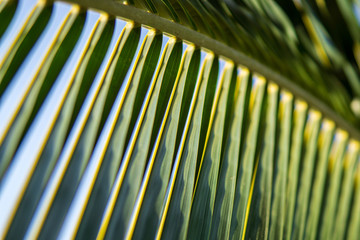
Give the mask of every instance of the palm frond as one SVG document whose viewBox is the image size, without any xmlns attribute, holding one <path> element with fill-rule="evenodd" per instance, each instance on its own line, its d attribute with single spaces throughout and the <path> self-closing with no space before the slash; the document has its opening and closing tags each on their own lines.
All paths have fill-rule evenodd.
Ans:
<svg viewBox="0 0 360 240">
<path fill-rule="evenodd" d="M 356 239 L 360 234 L 360 147 L 359 118 L 351 107 L 359 98 L 358 25 L 355 7 L 350 2 L 332 1 L 324 5 L 317 1 L 218 1 L 138 0 L 129 2 L 84 0 L 69 2 L 0 0 L 0 71 L 0 207 L 0 238 L 8 239 L 29 238 L 92 239 L 96 238 L 217 239 Z"/>
</svg>

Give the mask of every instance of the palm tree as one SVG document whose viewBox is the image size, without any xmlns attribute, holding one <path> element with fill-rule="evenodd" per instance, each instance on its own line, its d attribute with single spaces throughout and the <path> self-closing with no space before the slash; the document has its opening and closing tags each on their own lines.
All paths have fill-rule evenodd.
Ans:
<svg viewBox="0 0 360 240">
<path fill-rule="evenodd" d="M 48 0 L 0 0 L 0 210 L 0 239 L 71 238 L 200 239 L 356 239 L 360 234 L 360 70 L 360 1 L 330 0 L 326 1 L 300 0 L 289 1 L 233 0 L 135 0 L 127 1 L 105 0 L 69 0 L 65 2 Z"/>
</svg>

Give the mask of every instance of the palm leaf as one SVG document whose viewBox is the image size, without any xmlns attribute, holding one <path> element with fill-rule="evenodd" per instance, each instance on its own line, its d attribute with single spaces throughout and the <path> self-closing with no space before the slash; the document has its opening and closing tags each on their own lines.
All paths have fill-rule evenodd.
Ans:
<svg viewBox="0 0 360 240">
<path fill-rule="evenodd" d="M 65 2 L 37 0 L 0 0 L 0 104 L 0 238 L 9 239 L 18 238 L 141 239 L 145 238 L 168 239 L 358 239 L 360 226 L 360 165 L 359 100 L 360 96 L 359 69 L 359 25 L 356 3 L 340 1 L 245 1 L 151 0 L 118 1 L 72 0 Z"/>
</svg>

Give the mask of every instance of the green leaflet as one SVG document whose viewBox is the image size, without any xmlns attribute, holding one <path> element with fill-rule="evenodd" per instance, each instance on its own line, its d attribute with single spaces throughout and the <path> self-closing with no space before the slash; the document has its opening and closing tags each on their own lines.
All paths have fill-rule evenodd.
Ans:
<svg viewBox="0 0 360 240">
<path fill-rule="evenodd" d="M 141 120 L 137 122 L 135 137 L 130 140 L 128 148 L 123 160 L 126 167 L 120 169 L 126 173 L 119 172 L 124 175 L 124 179 L 122 180 L 120 190 L 118 194 L 117 199 L 107 231 L 105 238 L 112 239 L 116 236 L 122 236 L 125 232 L 125 230 L 128 225 L 130 218 L 140 186 L 142 178 L 138 177 L 143 175 L 149 152 L 152 147 L 151 138 L 157 135 L 160 121 L 163 117 L 164 112 L 170 97 L 176 77 L 173 71 L 177 71 L 180 63 L 182 48 L 182 44 L 172 37 L 165 47 L 157 72 L 154 77 L 150 92 L 151 96 L 147 95 L 143 109 L 139 116 Z"/>
<path fill-rule="evenodd" d="M 23 105 L 18 107 L 17 114 L 9 124 L 11 124 L 5 132 L 0 138 L 1 147 L 0 148 L 0 179 L 2 179 L 5 171 L 9 164 L 18 146 L 20 141 L 46 96 L 49 89 L 66 60 L 77 40 L 81 32 L 83 19 L 79 16 L 79 7 L 74 7 L 72 12 L 68 14 L 52 44 L 49 50 L 46 58 L 42 63 L 41 69 L 34 78 L 31 83 L 28 95 L 23 97 Z M 32 47 L 45 26 L 51 14 L 52 7 L 39 3 L 35 8 L 23 27 L 23 32 L 19 33 L 17 40 L 5 57 L 5 61 L 0 64 L 0 96 L 15 73 L 16 70 Z M 58 53 L 61 51 L 68 53 L 62 56 Z M 53 60 L 58 62 L 52 62 Z"/>
<path fill-rule="evenodd" d="M 78 92 L 82 91 L 87 93 L 91 85 L 100 66 L 102 58 L 105 56 L 105 50 L 109 45 L 113 25 L 107 26 L 108 20 L 107 16 L 103 15 L 96 23 L 84 48 L 80 58 L 77 64 L 66 92 L 63 97 L 64 101 L 60 107 L 58 115 L 42 153 L 39 160 L 39 165 L 44 161 L 45 165 L 41 167 L 46 169 L 46 178 L 42 181 L 46 181 L 51 173 L 56 160 L 59 156 L 70 131 L 74 123 L 73 116 L 77 116 L 80 110 L 79 106 L 84 102 L 85 93 L 80 97 Z M 107 34 L 102 34 L 106 30 L 107 30 Z M 78 105 L 77 109 L 74 105 Z M 48 167 L 45 167 L 48 163 Z"/>
<path fill-rule="evenodd" d="M 198 94 L 195 106 L 192 105 L 193 114 L 189 116 L 192 120 L 188 128 L 188 132 L 185 130 L 186 135 L 182 137 L 182 143 L 175 160 L 175 164 L 168 188 L 168 193 L 165 202 L 165 208 L 161 220 L 160 227 L 157 234 L 157 238 L 174 238 L 185 239 L 188 228 L 193 190 L 195 183 L 195 176 L 196 164 L 199 154 L 201 158 L 202 151 L 201 144 L 204 144 L 206 133 L 204 130 L 208 130 L 211 110 L 206 108 L 211 108 L 215 92 L 218 70 L 218 60 L 212 54 L 208 54 L 205 60 L 199 77 L 197 86 Z M 185 136 L 187 140 L 183 143 Z M 171 194 L 173 191 L 174 195 Z"/>
<path fill-rule="evenodd" d="M 334 141 L 332 150 L 331 150 L 328 169 L 328 175 L 327 184 L 324 195 L 323 211 L 322 216 L 322 220 L 319 225 L 320 229 L 319 229 L 317 238 L 322 239 L 331 239 L 333 232 L 335 219 L 336 215 L 336 211 L 338 204 L 339 192 L 339 188 L 341 183 L 342 173 L 342 168 L 345 151 L 345 148 L 348 142 L 348 134 L 342 131 L 337 131 Z"/>
<path fill-rule="evenodd" d="M 18 4 L 18 0 L 11 0 L 7 1 L 4 0 L 0 1 L 0 22 L 2 23 L 0 26 L 0 40 L 2 36 L 10 23 L 14 15 Z M 1 93 L 0 91 L 0 97 L 2 94 Z"/>
<path fill-rule="evenodd" d="M 123 153 L 123 151 L 130 139 L 125 139 L 126 135 L 125 132 L 127 132 L 127 138 L 130 138 L 133 129 L 136 134 L 138 134 L 140 124 L 135 125 L 138 114 L 141 114 L 140 110 L 146 95 L 147 89 L 150 83 L 149 79 L 152 75 L 155 69 L 157 60 L 160 54 L 161 42 L 161 35 L 157 35 L 155 31 L 150 31 L 146 37 L 141 48 L 131 75 L 124 94 L 126 94 L 118 120 L 113 133 L 113 139 L 109 144 L 109 150 L 105 155 L 104 160 L 109 161 L 107 158 L 114 159 L 113 164 L 119 166 Z M 111 187 L 110 185 L 111 192 L 105 210 L 98 235 L 98 237 L 104 238 L 108 225 L 122 184 L 129 160 L 122 162 L 116 178 L 114 179 L 117 169 L 113 167 L 108 175 L 109 182 L 115 184 Z M 116 155 L 111 152 L 114 151 Z"/>
<path fill-rule="evenodd" d="M 230 239 L 238 239 L 243 237 L 247 219 L 246 217 L 248 209 L 248 205 L 251 200 L 249 197 L 250 195 L 250 188 L 253 176 L 253 169 L 257 156 L 256 152 L 258 139 L 258 134 L 264 96 L 266 87 L 266 81 L 262 78 L 254 77 L 253 82 L 254 85 L 250 96 L 249 105 L 248 125 L 244 125 L 247 127 L 245 134 L 247 139 L 243 143 L 241 150 L 240 160 L 239 158 L 240 163 L 238 171 L 234 203 L 234 208 L 232 213 L 232 217 L 230 231 Z"/>
<path fill-rule="evenodd" d="M 243 124 L 247 109 L 250 91 L 248 86 L 249 78 L 249 72 L 245 69 L 239 69 L 240 72 L 237 78 L 237 83 L 234 94 L 234 109 L 231 118 L 229 134 L 226 141 L 226 147 L 224 151 L 224 158 L 222 161 L 219 178 L 214 207 L 214 211 L 212 219 L 210 237 L 212 239 L 228 239 L 230 233 L 231 219 L 234 203 L 237 171 L 239 162 L 240 150 L 239 146 L 240 146 L 243 140 L 242 134 L 244 131 Z"/>
<path fill-rule="evenodd" d="M 150 159 L 139 194 L 139 199 L 134 208 L 133 217 L 127 237 L 131 236 L 135 239 L 141 239 L 145 237 L 155 237 L 157 225 L 160 219 L 165 194 L 170 176 L 174 153 L 177 147 L 175 142 L 178 142 L 184 127 L 195 85 L 198 72 L 200 56 L 200 51 L 192 46 L 189 46 L 184 53 L 177 77 L 177 82 L 176 92 L 173 97 L 173 101 L 168 111 L 169 116 L 163 120 L 162 125 L 163 133 L 158 135 L 157 140 L 152 153 Z"/>
<path fill-rule="evenodd" d="M 306 103 L 298 101 L 299 102 L 295 102 L 295 109 L 294 113 L 293 122 L 294 126 L 292 134 L 291 149 L 289 163 L 289 168 L 287 177 L 286 196 L 285 210 L 286 212 L 285 220 L 284 237 L 289 240 L 291 238 L 293 222 L 293 218 L 295 211 L 295 203 L 297 195 L 297 190 L 299 171 L 300 166 L 301 154 L 303 143 L 303 139 L 304 135 L 303 133 L 305 126 L 307 114 L 307 107 Z"/>
<path fill-rule="evenodd" d="M 303 158 L 300 164 L 301 172 L 300 172 L 297 195 L 297 199 L 295 207 L 294 224 L 293 232 L 293 236 L 297 238 L 303 238 L 305 226 L 307 210 L 309 204 L 309 200 L 311 185 L 316 157 L 317 148 L 317 144 L 320 126 L 321 120 L 321 113 L 313 111 L 309 113 L 306 126 L 304 132 L 304 139 Z"/>
<path fill-rule="evenodd" d="M 292 126 L 293 102 L 293 97 L 290 93 L 286 92 L 282 92 L 280 95 L 279 109 L 278 116 L 278 127 L 277 140 L 275 156 L 273 184 L 271 208 L 270 224 L 269 235 L 269 239 L 283 239 L 286 211 L 285 213 L 286 191 L 287 177 L 288 167 L 288 163 L 290 155 L 290 146 Z"/>
<path fill-rule="evenodd" d="M 57 163 L 60 167 L 57 168 L 57 172 L 51 172 L 55 164 L 55 160 L 58 158 L 63 146 L 67 132 L 70 132 L 69 125 L 71 128 L 75 120 L 71 120 L 71 117 L 77 116 L 81 106 L 104 56 L 110 41 L 113 28 L 113 23 L 108 24 L 109 20 L 107 15 L 102 15 L 96 24 L 93 30 L 92 35 L 87 44 L 82 56 L 82 61 L 78 63 L 76 71 L 74 74 L 73 84 L 63 105 L 59 114 L 58 120 L 55 124 L 48 141 L 44 148 L 43 154 L 40 158 L 39 163 L 42 157 L 48 161 L 46 164 L 50 163 L 44 172 L 40 173 L 44 179 L 42 181 L 49 179 L 49 175 L 54 176 L 47 186 L 38 207 L 28 231 L 27 235 L 32 236 L 36 236 L 40 233 L 40 229 L 50 209 L 53 198 L 49 196 L 54 196 L 57 192 L 65 173 L 71 156 L 64 157 L 62 161 L 58 161 Z M 79 94 L 79 89 L 83 90 Z M 56 150 L 51 150 L 54 146 Z"/>
<path fill-rule="evenodd" d="M 215 107 L 212 113 L 215 116 L 210 118 L 215 122 L 210 122 L 211 129 L 208 133 L 206 147 L 203 154 L 204 156 L 200 165 L 199 173 L 195 189 L 195 193 L 193 198 L 189 223 L 188 238 L 193 239 L 205 239 L 209 237 L 210 229 L 214 207 L 215 198 L 217 189 L 217 184 L 222 152 L 222 145 L 225 129 L 225 117 L 226 115 L 228 98 L 233 96 L 232 91 L 234 91 L 234 84 L 236 80 L 233 63 L 226 63 L 222 75 L 222 88 L 219 96 L 215 96 L 215 102 L 219 102 L 213 106 Z"/>
<path fill-rule="evenodd" d="M 101 137 L 97 140 L 97 144 L 86 168 L 80 183 L 60 231 L 60 238 L 74 238 L 75 236 L 83 238 L 94 238 L 100 221 L 96 216 L 98 212 L 94 211 L 93 205 L 101 186 L 97 180 L 102 179 L 101 177 L 97 178 L 92 176 L 97 176 L 101 168 L 103 157 L 96 157 L 96 150 L 100 147 L 104 148 L 107 143 L 108 145 L 109 135 L 106 141 L 102 141 Z M 100 104 L 100 108 L 104 109 L 102 113 L 102 119 L 111 118 L 109 115 L 111 105 L 113 104 L 117 93 L 123 83 L 123 80 L 128 69 L 135 52 L 139 38 L 140 32 L 140 28 L 130 21 L 125 27 L 118 39 L 103 75 L 105 75 L 105 81 L 100 93 L 109 92 L 103 96 L 107 96 L 104 105 Z M 103 124 L 100 122 L 99 130 L 101 130 Z M 82 194 L 85 190 L 90 194 Z M 81 202 L 81 207 L 77 206 L 78 202 Z M 111 132 L 112 128 L 108 130 L 102 130 Z M 91 196 L 92 191 L 96 193 Z M 84 215 L 85 208 L 87 210 Z"/>
<path fill-rule="evenodd" d="M 112 80 L 108 84 L 108 88 L 106 89 L 108 92 L 105 102 L 102 106 L 106 112 L 102 114 L 102 118 L 98 129 L 98 133 L 101 130 L 104 123 L 107 118 L 116 96 L 123 82 L 126 72 L 130 66 L 131 60 L 135 53 L 136 48 L 138 44 L 140 33 L 140 28 L 136 26 L 132 23 L 128 23 L 119 38 L 118 46 L 108 72 L 106 76 L 107 79 Z M 104 157 L 102 155 L 97 161 L 97 178 L 93 178 L 94 185 L 89 187 L 88 192 L 93 188 L 91 193 L 85 201 L 89 201 L 87 205 L 84 204 L 84 215 L 78 230 L 77 237 L 81 237 L 92 238 L 96 236 L 96 231 L 99 226 L 101 219 L 98 219 L 99 210 L 102 210 L 106 206 L 100 207 L 99 202 L 97 207 L 93 206 L 95 202 L 106 201 L 107 194 L 102 191 L 106 191 L 108 192 L 112 184 L 107 181 L 108 176 L 104 175 L 109 171 L 113 171 L 115 169 L 109 169 L 112 163 L 109 161 L 104 161 Z M 109 140 L 104 144 L 109 144 Z"/>
<path fill-rule="evenodd" d="M 74 46 L 81 32 L 85 19 L 85 15 L 78 7 L 74 7 L 70 12 L 65 20 L 62 27 L 59 31 L 57 36 L 48 52 L 48 55 L 44 62 L 42 67 L 28 96 L 25 101 L 23 106 L 14 124 L 16 128 L 12 128 L 9 133 L 9 142 L 4 143 L 3 147 L 7 149 L 8 156 L 11 156 L 11 151 L 14 151 L 20 139 L 24 133 L 21 131 L 25 131 L 31 123 L 53 84 L 58 74 Z M 15 216 L 13 221 L 14 225 L 18 225 L 22 228 L 9 228 L 8 237 L 22 238 L 25 233 L 26 228 L 30 222 L 33 212 L 47 181 L 48 177 L 46 168 L 54 164 L 55 159 L 47 158 L 44 160 L 41 156 L 30 180 L 19 207 L 19 212 Z M 6 156 L 2 159 L 6 161 Z"/>
<path fill-rule="evenodd" d="M 332 234 L 333 234 L 333 239 L 345 239 L 345 235 L 346 231 L 344 224 L 346 224 L 348 219 L 351 212 L 350 210 L 351 204 L 351 192 L 353 188 L 355 183 L 354 179 L 359 163 L 359 145 L 356 141 L 351 141 L 348 146 L 343 164 L 343 176 L 340 195 L 339 196 L 338 206 Z"/>
<path fill-rule="evenodd" d="M 54 232 L 59 230 L 66 212 L 63 210 L 69 207 L 79 181 L 89 160 L 91 154 L 97 137 L 97 133 L 101 123 L 101 118 L 107 117 L 108 113 L 106 110 L 105 103 L 111 95 L 109 93 L 110 87 L 114 90 L 119 89 L 122 81 L 129 67 L 130 63 L 124 55 L 130 54 L 130 56 L 133 56 L 137 45 L 136 39 L 129 37 L 131 32 L 131 27 L 129 28 L 120 35 L 116 44 L 108 61 L 108 63 L 97 85 L 97 90 L 94 96 L 93 95 L 94 100 L 87 118 L 79 137 L 77 145 L 68 161 L 70 161 L 55 198 L 40 237 L 49 235 L 49 231 Z M 113 22 L 110 21 L 109 28 L 104 30 L 103 35 L 112 34 Z M 118 61 L 122 53 L 123 55 L 122 61 Z M 113 101 L 109 102 L 107 103 L 111 106 Z"/>
<path fill-rule="evenodd" d="M 246 224 L 247 228 L 245 234 L 245 238 L 258 239 L 267 239 L 269 228 L 272 187 L 273 169 L 275 153 L 275 143 L 277 123 L 277 116 L 279 93 L 278 87 L 275 85 L 270 83 L 267 88 L 267 108 L 266 117 L 264 117 L 263 127 L 265 128 L 264 132 L 264 136 L 259 138 L 265 140 L 259 142 L 262 148 L 257 165 L 255 169 L 255 180 L 251 195 L 250 211 L 249 212 L 248 221 Z"/>
<path fill-rule="evenodd" d="M 84 220 L 80 226 L 78 236 L 82 236 L 95 237 L 101 224 L 101 217 L 106 207 L 107 201 L 110 195 L 122 157 L 124 148 L 126 147 L 125 142 L 126 135 L 124 133 L 127 129 L 130 131 L 129 125 L 131 118 L 131 113 L 136 96 L 140 96 L 135 93 L 140 90 L 139 85 L 140 80 L 144 81 L 147 78 L 153 73 L 155 65 L 145 65 L 145 61 L 150 61 L 146 58 L 156 59 L 160 50 L 160 39 L 151 31 L 144 41 L 137 57 L 137 60 L 130 76 L 130 77 L 125 84 L 125 89 L 119 106 L 117 106 L 117 113 L 112 124 L 113 125 L 100 159 L 102 162 L 93 190 L 89 199 L 89 202 L 84 214 Z M 145 74 L 141 75 L 143 69 Z M 134 112 L 134 118 L 136 115 Z"/>
<path fill-rule="evenodd" d="M 359 161 L 358 161 L 355 175 L 353 180 L 354 182 L 353 194 L 351 206 L 352 211 L 350 213 L 350 219 L 348 223 L 349 224 L 346 235 L 346 239 L 353 240 L 351 239 L 356 239 L 360 232 L 360 227 L 359 229 L 360 223 L 360 215 L 358 214 L 360 210 L 360 166 Z M 358 160 L 359 158 L 359 154 L 357 159 Z"/>
<path fill-rule="evenodd" d="M 318 231 L 318 223 L 321 212 L 321 206 L 323 199 L 323 195 L 319 194 L 319 193 L 324 191 L 326 178 L 327 168 L 329 156 L 331 148 L 332 141 L 334 136 L 334 130 L 335 126 L 332 122 L 328 120 L 324 120 L 321 131 L 320 129 L 318 144 L 319 150 L 318 157 L 314 174 L 314 179 L 312 189 L 310 202 L 309 207 L 309 213 L 307 217 L 305 237 L 311 239 L 315 239 Z"/>
<path fill-rule="evenodd" d="M 132 71 L 130 78 L 126 84 L 121 103 L 117 122 L 113 131 L 111 140 L 110 141 L 104 157 L 105 161 L 111 162 L 110 172 L 106 176 L 110 184 L 110 188 L 114 181 L 122 158 L 127 144 L 134 127 L 138 115 L 150 82 L 148 80 L 152 75 L 155 70 L 156 65 L 155 61 L 159 58 L 161 43 L 161 36 L 156 34 L 153 30 L 146 37 L 137 57 L 136 63 Z"/>
<path fill-rule="evenodd" d="M 52 4 L 48 4 L 44 1 L 39 1 L 30 14 L 21 30 L 18 34 L 15 41 L 8 51 L 4 58 L 0 63 L 0 97 L 2 95 L 21 64 L 42 33 L 48 22 L 52 12 L 53 6 Z M 4 11 L 7 9 L 0 9 Z"/>
</svg>

